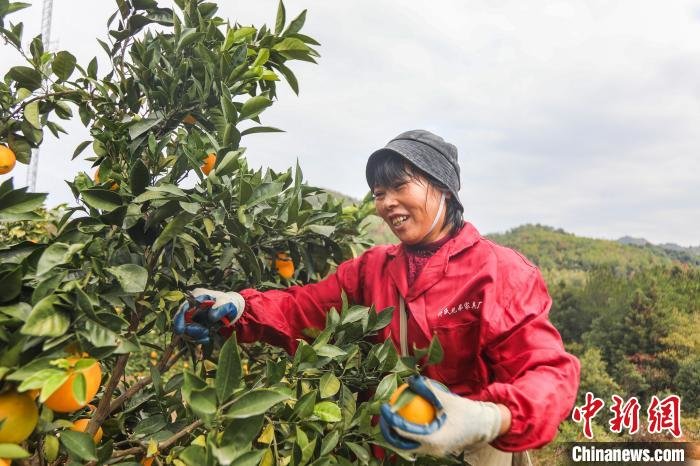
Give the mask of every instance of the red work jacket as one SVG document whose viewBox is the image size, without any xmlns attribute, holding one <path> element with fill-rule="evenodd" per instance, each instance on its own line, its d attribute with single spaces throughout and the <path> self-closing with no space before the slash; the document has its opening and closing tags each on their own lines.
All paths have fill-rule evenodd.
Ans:
<svg viewBox="0 0 700 466">
<path fill-rule="evenodd" d="M 559 334 L 548 319 L 551 300 L 539 270 L 519 253 L 482 237 L 471 224 L 466 223 L 459 233 L 440 248 L 428 261 L 411 288 L 407 283 L 407 258 L 402 245 L 376 246 L 358 257 L 340 264 L 336 271 L 319 283 L 263 292 L 250 289 L 241 292 L 246 301 L 245 311 L 235 326 L 239 341 L 248 342 L 262 340 L 293 352 L 305 327 L 324 328 L 326 311 L 332 307 L 341 308 L 341 290 L 345 290 L 351 303 L 369 306 L 373 303 L 378 310 L 393 306 L 395 310 L 392 322 L 379 337 L 391 339 L 401 349 L 400 296 L 405 300 L 407 348 L 427 347 L 433 334 L 438 335 L 444 350 L 444 359 L 440 364 L 425 368 L 424 374 L 445 384 L 455 393 L 472 399 L 504 404 L 513 413 L 510 431 L 492 442 L 493 447 L 506 451 L 521 451 L 542 446 L 554 439 L 560 422 L 567 416 L 575 401 L 580 369 L 579 361 L 565 351 Z"/>
</svg>

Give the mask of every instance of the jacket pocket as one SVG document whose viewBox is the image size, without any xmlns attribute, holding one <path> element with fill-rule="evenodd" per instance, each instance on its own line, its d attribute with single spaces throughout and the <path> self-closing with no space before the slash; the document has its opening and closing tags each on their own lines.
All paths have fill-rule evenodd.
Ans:
<svg viewBox="0 0 700 466">
<path fill-rule="evenodd" d="M 448 385 L 467 385 L 474 391 L 480 383 L 480 366 L 478 358 L 479 346 L 479 332 L 480 326 L 478 321 L 473 321 L 451 326 L 433 328 L 439 340 L 445 354 L 441 363 L 435 366 L 435 370 L 442 380 Z"/>
</svg>

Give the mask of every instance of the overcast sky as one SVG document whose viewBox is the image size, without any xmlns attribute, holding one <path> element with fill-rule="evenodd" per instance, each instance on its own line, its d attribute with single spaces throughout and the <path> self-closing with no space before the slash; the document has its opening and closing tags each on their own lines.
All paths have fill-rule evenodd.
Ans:
<svg viewBox="0 0 700 466">
<path fill-rule="evenodd" d="M 524 223 L 543 223 L 583 236 L 614 239 L 624 235 L 643 237 L 655 243 L 673 242 L 686 246 L 700 244 L 700 1 L 605 0 L 571 1 L 377 1 L 286 1 L 288 19 L 309 8 L 304 32 L 321 41 L 319 65 L 293 62 L 301 87 L 299 98 L 286 88 L 279 93 L 279 101 L 262 115 L 263 124 L 283 128 L 287 133 L 250 135 L 243 140 L 251 166 L 284 170 L 298 159 L 309 183 L 361 197 L 368 191 L 363 172 L 368 155 L 402 131 L 425 127 L 459 147 L 465 217 L 483 233 L 504 231 Z M 83 63 L 104 55 L 94 39 L 106 37 L 106 20 L 115 8 L 111 0 L 54 0 L 52 39 L 54 49 L 68 49 Z M 63 180 L 90 166 L 85 161 L 69 161 L 73 150 L 88 134 L 78 122 L 65 125 L 71 135 L 58 141 L 49 134 L 41 150 L 38 190 L 49 193 L 49 205 L 75 201 Z M 221 1 L 221 15 L 243 24 L 274 24 L 277 1 L 269 0 Z M 41 2 L 36 0 L 34 6 L 10 19 L 25 21 L 25 42 L 40 32 Z M 0 46 L 4 71 L 21 62 L 9 45 Z M 20 164 L 13 172 L 16 187 L 26 183 L 26 168 Z"/>
</svg>

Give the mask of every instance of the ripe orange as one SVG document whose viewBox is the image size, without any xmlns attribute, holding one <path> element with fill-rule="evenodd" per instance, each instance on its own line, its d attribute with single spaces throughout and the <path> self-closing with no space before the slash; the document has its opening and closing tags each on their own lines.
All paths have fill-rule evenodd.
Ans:
<svg viewBox="0 0 700 466">
<path fill-rule="evenodd" d="M 203 164 L 201 167 L 202 172 L 206 175 L 208 175 L 214 167 L 214 166 L 216 162 L 217 158 L 215 153 L 209 153 L 203 160 Z"/>
<path fill-rule="evenodd" d="M 295 269 L 294 264 L 292 260 L 287 253 L 280 252 L 276 254 L 275 267 L 279 275 L 283 278 L 287 279 L 291 279 L 294 275 Z"/>
<path fill-rule="evenodd" d="M 191 114 L 187 114 L 183 119 L 182 121 L 187 125 L 194 125 L 197 121 L 197 119 Z"/>
<path fill-rule="evenodd" d="M 65 413 L 75 411 L 86 406 L 88 402 L 92 400 L 96 394 L 100 386 L 102 372 L 99 363 L 97 362 L 88 367 L 79 371 L 85 376 L 86 382 L 86 398 L 84 403 L 80 403 L 75 398 L 73 394 L 72 384 L 77 374 L 72 368 L 71 373 L 65 383 L 47 399 L 44 404 L 55 412 L 61 412 Z M 80 359 L 78 358 L 67 358 L 73 367 Z"/>
<path fill-rule="evenodd" d="M 152 466 L 152 464 L 154 460 L 155 457 L 145 457 L 141 460 L 140 464 L 144 466 Z"/>
<path fill-rule="evenodd" d="M 70 429 L 73 431 L 84 432 L 87 430 L 88 422 L 89 424 L 90 419 L 85 418 L 79 419 L 74 422 Z M 100 443 L 103 436 L 103 431 L 100 426 L 94 435 L 93 434 L 93 439 L 96 444 Z"/>
<path fill-rule="evenodd" d="M 421 396 L 412 392 L 409 390 L 408 392 L 413 394 L 413 398 L 400 408 L 398 409 L 397 413 L 408 421 L 417 424 L 430 424 L 436 417 L 436 412 L 435 408 L 431 403 Z M 390 405 L 394 405 L 397 401 L 402 392 L 408 389 L 409 385 L 404 382 L 391 396 L 389 402 Z"/>
<path fill-rule="evenodd" d="M 14 167 L 16 163 L 16 158 L 15 154 L 11 149 L 4 145 L 0 145 L 0 174 L 5 174 L 10 172 Z"/>
<path fill-rule="evenodd" d="M 0 466 L 10 466 L 12 461 L 13 460 L 8 459 L 4 459 L 0 458 Z"/>
<path fill-rule="evenodd" d="M 27 393 L 18 393 L 14 391 L 9 391 L 0 395 L 0 443 L 19 443 L 25 440 L 33 431 L 38 421 L 38 409 L 31 396 Z"/>
</svg>

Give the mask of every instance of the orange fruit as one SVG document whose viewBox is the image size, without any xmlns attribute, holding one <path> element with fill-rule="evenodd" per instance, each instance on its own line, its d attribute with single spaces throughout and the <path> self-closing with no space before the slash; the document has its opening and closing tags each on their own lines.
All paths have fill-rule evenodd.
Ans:
<svg viewBox="0 0 700 466">
<path fill-rule="evenodd" d="M 153 359 L 157 359 L 158 357 L 158 353 L 156 351 L 152 351 L 150 354 L 150 358 Z"/>
<path fill-rule="evenodd" d="M 16 444 L 25 440 L 33 431 L 38 421 L 38 409 L 31 396 L 27 393 L 18 393 L 15 391 L 9 391 L 0 395 L 0 443 L 12 443 Z"/>
<path fill-rule="evenodd" d="M 217 158 L 215 153 L 209 153 L 203 160 L 203 164 L 201 167 L 202 172 L 206 175 L 208 175 L 214 167 L 214 166 L 216 162 Z"/>
<path fill-rule="evenodd" d="M 280 252 L 276 254 L 275 267 L 279 275 L 283 278 L 287 279 L 291 279 L 294 275 L 295 269 L 294 264 L 292 260 L 287 253 Z"/>
<path fill-rule="evenodd" d="M 145 457 L 141 460 L 140 464 L 144 466 L 152 466 L 152 464 L 154 460 L 155 457 Z"/>
<path fill-rule="evenodd" d="M 4 459 L 0 458 L 0 466 L 10 466 L 12 461 L 13 460 L 8 459 Z"/>
<path fill-rule="evenodd" d="M 10 172 L 14 167 L 16 163 L 16 158 L 15 154 L 11 149 L 4 145 L 0 145 L 0 174 L 5 174 Z"/>
<path fill-rule="evenodd" d="M 436 417 L 436 411 L 434 406 L 427 400 L 421 396 L 410 391 L 408 392 L 413 394 L 413 398 L 400 408 L 396 412 L 405 419 L 410 422 L 417 424 L 422 424 L 426 425 L 431 423 Z M 390 397 L 389 404 L 393 406 L 397 401 L 402 392 L 408 389 L 409 385 L 405 383 L 400 386 L 397 389 Z"/>
<path fill-rule="evenodd" d="M 99 184 L 100 182 L 99 170 L 99 166 L 95 171 L 93 178 L 95 182 L 95 183 Z M 119 184 L 115 182 L 111 186 L 109 190 L 114 191 L 118 190 L 119 186 Z"/>
<path fill-rule="evenodd" d="M 74 369 L 70 369 L 70 374 L 67 380 L 45 401 L 45 405 L 54 411 L 63 413 L 72 412 L 82 408 L 87 405 L 87 403 L 93 399 L 99 389 L 101 380 L 102 372 L 99 363 L 97 362 L 88 367 L 79 371 L 85 376 L 86 382 L 86 398 L 84 403 L 80 403 L 75 398 L 73 394 L 72 384 L 77 374 Z M 78 358 L 67 358 L 72 367 L 81 359 Z"/>
<path fill-rule="evenodd" d="M 85 432 L 89 423 L 90 419 L 86 418 L 82 418 L 84 419 L 79 419 L 74 422 L 70 429 L 73 431 Z M 94 435 L 93 434 L 93 439 L 96 445 L 100 442 L 103 436 L 103 431 L 100 426 Z"/>
<path fill-rule="evenodd" d="M 182 121 L 187 125 L 194 125 L 197 121 L 197 119 L 191 114 L 187 114 L 183 119 Z"/>
</svg>

